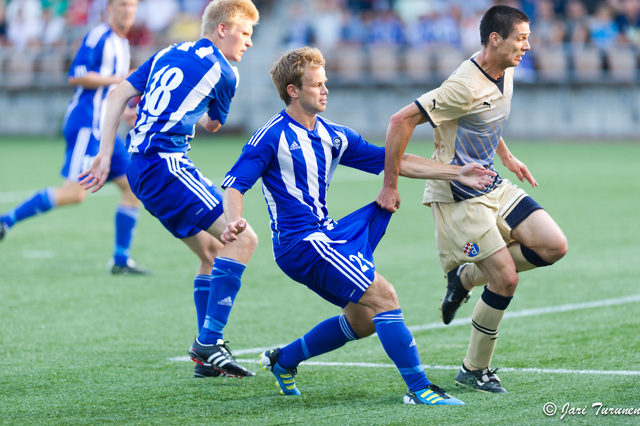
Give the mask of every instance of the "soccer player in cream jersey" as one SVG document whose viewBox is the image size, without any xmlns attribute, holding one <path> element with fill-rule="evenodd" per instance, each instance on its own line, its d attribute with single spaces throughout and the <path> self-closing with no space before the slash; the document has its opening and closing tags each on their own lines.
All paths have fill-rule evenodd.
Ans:
<svg viewBox="0 0 640 426">
<path fill-rule="evenodd" d="M 219 376 L 220 372 L 239 377 L 256 375 L 236 362 L 223 339 L 223 331 L 240 288 L 242 274 L 258 243 L 256 234 L 244 219 L 232 225 L 244 231 L 235 243 L 223 246 L 220 237 L 227 225 L 223 212 L 222 193 L 210 180 L 206 178 L 187 156 L 197 123 L 213 133 L 225 123 L 239 80 L 237 69 L 228 61 L 239 62 L 252 43 L 253 26 L 258 22 L 259 12 L 250 0 L 214 0 L 207 5 L 202 18 L 202 40 L 169 46 L 152 56 L 110 94 L 99 152 L 89 169 L 81 174 L 81 183 L 95 192 L 102 187 L 109 172 L 118 118 L 131 98 L 142 95 L 138 104 L 138 116 L 134 129 L 129 133 L 132 158 L 126 173 L 132 189 L 148 211 L 158 218 L 168 231 L 187 245 L 200 260 L 194 282 L 194 294 L 199 334 L 188 351 L 196 364 L 194 372 L 195 377 Z"/>
<path fill-rule="evenodd" d="M 329 216 L 326 201 L 329 184 L 338 165 L 344 165 L 378 175 L 384 168 L 384 148 L 369 144 L 354 130 L 331 122 L 317 115 L 326 109 L 328 92 L 323 57 L 319 50 L 306 47 L 286 53 L 271 69 L 272 80 L 287 107 L 256 132 L 245 146 L 239 158 L 223 181 L 225 210 L 229 224 L 223 235 L 223 241 L 233 241 L 243 235 L 242 230 L 235 229 L 234 224 L 242 220 L 243 194 L 261 178 L 263 192 L 270 216 L 274 257 L 278 265 L 290 278 L 304 285 L 329 302 L 342 308 L 342 313 L 320 323 L 305 335 L 283 347 L 269 350 L 261 354 L 260 365 L 274 374 L 283 395 L 300 395 L 295 380 L 298 365 L 305 360 L 339 348 L 349 342 L 377 333 L 384 348 L 397 367 L 408 388 L 403 402 L 410 404 L 443 405 L 462 405 L 461 401 L 450 396 L 427 379 L 412 335 L 406 326 L 393 285 L 376 272 L 372 253 L 384 234 L 391 214 L 373 202 L 337 221 Z M 419 178 L 462 179 L 470 186 L 480 189 L 493 180 L 486 174 L 494 175 L 477 164 L 469 164 L 463 167 L 438 163 L 408 154 L 403 157 L 400 173 L 404 176 Z"/>
<path fill-rule="evenodd" d="M 568 245 L 564 234 L 549 214 L 523 190 L 504 178 L 496 176 L 492 185 L 480 190 L 455 181 L 430 180 L 426 184 L 422 203 L 430 206 L 434 217 L 436 241 L 442 267 L 447 276 L 447 289 L 441 305 L 442 318 L 445 324 L 450 323 L 460 305 L 467 300 L 472 287 L 487 284 L 473 311 L 470 343 L 463 363 L 455 378 L 455 383 L 480 391 L 498 393 L 507 392 L 490 366 L 501 320 L 515 292 L 520 272 L 552 264 L 566 255 Z M 397 182 L 402 155 L 416 126 L 428 122 L 434 129 L 435 152 L 432 157 L 437 162 L 460 165 L 476 162 L 493 171 L 495 155 L 521 181 L 528 181 L 534 188 L 538 184 L 525 165 L 511 154 L 501 135 L 510 112 L 514 69 L 529 49 L 530 19 L 521 10 L 506 6 L 494 6 L 485 13 L 480 25 L 482 49 L 467 60 L 439 87 L 426 93 L 392 116 L 387 132 L 385 174 L 383 186 L 377 200 L 384 207 L 393 211 L 400 206 Z"/>
</svg>

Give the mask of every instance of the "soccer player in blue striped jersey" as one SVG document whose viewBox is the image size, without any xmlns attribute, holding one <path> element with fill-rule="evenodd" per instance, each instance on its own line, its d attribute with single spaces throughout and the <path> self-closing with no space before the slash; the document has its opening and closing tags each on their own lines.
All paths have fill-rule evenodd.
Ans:
<svg viewBox="0 0 640 426">
<path fill-rule="evenodd" d="M 426 183 L 423 204 L 431 206 L 436 228 L 436 241 L 442 266 L 447 278 L 447 290 L 441 304 L 442 318 L 445 324 L 450 323 L 460 305 L 467 300 L 473 287 L 487 284 L 473 311 L 471 337 L 466 357 L 455 379 L 456 383 L 482 392 L 506 393 L 490 364 L 498 335 L 498 327 L 518 285 L 518 273 L 554 263 L 564 256 L 568 247 L 566 237 L 550 215 L 522 189 L 500 176 L 496 176 L 493 183 L 484 189 L 470 187 L 462 182 L 433 180 Z M 383 207 L 395 210 L 400 203 L 397 182 L 402 156 L 416 125 L 429 122 L 434 129 L 435 152 L 432 157 L 440 163 L 462 165 L 475 162 L 493 170 L 495 155 L 521 181 L 527 181 L 535 188 L 537 183 L 526 166 L 511 154 L 502 137 L 502 132 L 510 112 L 514 69 L 529 49 L 529 17 L 520 10 L 507 6 L 494 6 L 485 13 L 480 25 L 482 49 L 467 60 L 439 87 L 428 92 L 392 116 L 385 141 L 386 150 L 385 179 L 378 200 Z"/>
<path fill-rule="evenodd" d="M 107 21 L 92 29 L 83 40 L 69 70 L 69 83 L 76 87 L 73 97 L 69 104 L 64 118 L 63 133 L 67 144 L 64 164 L 60 172 L 65 181 L 63 187 L 47 187 L 39 191 L 0 217 L 0 239 L 17 223 L 55 208 L 80 203 L 85 199 L 87 193 L 78 182 L 77 175 L 88 166 L 98 151 L 101 126 L 108 94 L 113 88 L 127 77 L 130 71 L 130 55 L 127 35 L 134 22 L 138 0 L 109 0 L 107 4 Z M 112 169 L 108 179 L 116 183 L 122 194 L 115 213 L 115 239 L 113 256 L 109 263 L 109 269 L 112 274 L 150 274 L 148 270 L 138 267 L 130 257 L 130 250 L 138 219 L 140 203 L 130 189 L 125 173 L 129 156 L 123 140 L 118 136 L 112 163 Z"/>
<path fill-rule="evenodd" d="M 99 152 L 89 169 L 81 174 L 81 183 L 95 192 L 103 186 L 109 172 L 118 120 L 130 99 L 142 95 L 137 106 L 138 116 L 134 128 L 129 134 L 132 159 L 126 173 L 133 191 L 143 204 L 174 236 L 183 241 L 201 260 L 194 279 L 194 294 L 199 334 L 188 351 L 196 364 L 195 377 L 216 376 L 221 372 L 240 377 L 255 375 L 235 361 L 223 338 L 223 332 L 241 284 L 241 277 L 258 243 L 257 236 L 244 219 L 234 222 L 233 226 L 244 231 L 235 243 L 223 246 L 220 237 L 228 224 L 223 213 L 222 192 L 206 178 L 187 156 L 197 123 L 213 133 L 225 123 L 239 80 L 237 70 L 229 61 L 239 62 L 252 43 L 253 26 L 258 22 L 259 12 L 250 0 L 215 0 L 208 4 L 202 17 L 202 38 L 198 41 L 175 44 L 156 53 L 111 93 Z"/>
<path fill-rule="evenodd" d="M 287 107 L 253 135 L 244 148 L 239 158 L 223 181 L 225 210 L 229 224 L 223 235 L 223 241 L 233 242 L 242 236 L 242 229 L 235 229 L 233 225 L 242 219 L 243 195 L 260 178 L 271 221 L 273 249 L 277 264 L 292 279 L 307 286 L 326 300 L 342 308 L 342 314 L 323 321 L 302 337 L 283 347 L 263 352 L 260 360 L 261 366 L 275 375 L 283 395 L 296 395 L 300 393 L 295 384 L 296 369 L 302 361 L 336 349 L 351 341 L 365 337 L 377 332 L 384 348 L 397 367 L 408 388 L 404 403 L 435 405 L 460 405 L 464 402 L 450 396 L 427 379 L 412 335 L 405 324 L 394 287 L 376 271 L 372 253 L 385 232 L 391 214 L 373 202 L 339 220 L 332 219 L 327 211 L 326 198 L 329 184 L 339 163 L 376 175 L 384 169 L 384 148 L 368 143 L 353 129 L 330 122 L 317 114 L 326 110 L 328 92 L 324 58 L 318 49 L 306 47 L 286 53 L 271 69 L 272 80 Z M 401 175 L 418 178 L 460 179 L 479 190 L 491 182 L 493 173 L 476 164 L 463 167 L 441 164 L 408 154 L 403 158 Z"/>
</svg>

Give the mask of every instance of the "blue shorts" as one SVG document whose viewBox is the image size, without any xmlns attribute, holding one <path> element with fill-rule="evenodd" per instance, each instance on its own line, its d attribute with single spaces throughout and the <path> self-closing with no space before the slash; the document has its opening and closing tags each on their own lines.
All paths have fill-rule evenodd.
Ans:
<svg viewBox="0 0 640 426">
<path fill-rule="evenodd" d="M 88 169 L 91 163 L 99 151 L 100 140 L 92 133 L 92 129 L 88 127 L 80 128 L 70 128 L 66 127 L 63 132 L 67 143 L 65 155 L 65 161 L 60 172 L 62 177 L 73 182 L 78 182 L 77 176 L 82 172 Z M 117 134 L 112 158 L 110 172 L 107 179 L 108 181 L 125 175 L 130 159 L 130 155 L 123 139 Z"/>
<path fill-rule="evenodd" d="M 276 252 L 276 261 L 282 270 L 292 279 L 303 284 L 328 301 L 343 308 L 350 302 L 357 303 L 374 279 L 375 267 L 373 259 L 373 252 L 384 234 L 391 217 L 391 213 L 383 209 L 377 204 L 373 202 L 337 221 L 332 229 L 328 229 L 303 236 L 293 250 L 280 254 Z"/>
<path fill-rule="evenodd" d="M 146 209 L 153 215 L 177 238 L 187 238 L 207 229 L 223 214 L 222 195 L 221 191 L 197 169 L 185 153 L 161 153 L 150 155 L 133 155 L 127 171 L 127 175 L 132 191 L 143 204 Z"/>
</svg>

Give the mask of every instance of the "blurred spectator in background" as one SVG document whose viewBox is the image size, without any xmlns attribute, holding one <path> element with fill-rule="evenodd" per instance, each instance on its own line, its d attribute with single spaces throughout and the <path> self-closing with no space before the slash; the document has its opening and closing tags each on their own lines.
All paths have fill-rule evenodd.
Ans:
<svg viewBox="0 0 640 426">
<path fill-rule="evenodd" d="M 67 17 L 69 21 L 70 25 L 78 27 L 85 27 L 88 25 L 89 13 L 89 9 L 91 8 L 92 4 L 90 0 L 70 0 L 67 10 Z"/>
<path fill-rule="evenodd" d="M 353 13 L 358 14 L 361 12 L 371 11 L 374 7 L 374 3 L 376 3 L 376 0 L 346 0 L 346 5 L 349 10 Z"/>
<path fill-rule="evenodd" d="M 460 47 L 461 45 L 459 22 L 461 21 L 461 9 L 457 6 L 452 6 L 447 8 L 442 8 L 442 10 L 437 10 L 433 18 L 432 25 L 434 29 L 434 43 L 440 47 Z"/>
<path fill-rule="evenodd" d="M 90 0 L 87 12 L 87 27 L 93 27 L 104 21 L 106 21 L 108 18 L 106 9 L 107 7 L 108 0 Z"/>
<path fill-rule="evenodd" d="M 196 41 L 200 39 L 201 29 L 201 20 L 195 16 L 185 12 L 181 12 L 171 25 L 167 32 L 168 44 L 180 41 Z"/>
<path fill-rule="evenodd" d="M 6 16 L 6 5 L 4 1 L 5 0 L 0 0 L 0 47 L 5 46 L 7 43 L 7 37 Z"/>
<path fill-rule="evenodd" d="M 302 2 L 291 2 L 289 9 L 289 19 L 287 31 L 282 42 L 284 50 L 292 50 L 297 48 L 315 44 L 316 39 L 314 31 L 309 19 L 309 14 Z"/>
<path fill-rule="evenodd" d="M 384 9 L 375 13 L 371 13 L 372 19 L 368 20 L 367 28 L 366 43 L 371 46 L 377 46 L 381 45 L 392 46 L 401 46 L 405 44 L 405 30 L 404 23 L 392 9 L 388 7 L 384 7 Z"/>
<path fill-rule="evenodd" d="M 556 14 L 552 0 L 539 0 L 535 8 L 535 14 L 532 18 L 532 34 L 531 43 L 535 46 L 557 46 L 561 45 L 565 37 L 565 26 L 563 22 Z"/>
<path fill-rule="evenodd" d="M 283 3 L 289 7 L 285 33 L 279 33 L 281 48 L 291 50 L 305 45 L 316 46 L 327 52 L 344 45 L 364 46 L 363 55 L 379 46 L 432 48 L 436 54 L 443 48 L 461 49 L 466 56 L 474 53 L 480 44 L 478 30 L 481 16 L 491 5 L 504 4 L 521 9 L 531 17 L 533 51 L 525 56 L 515 75 L 516 79 L 530 79 L 525 75 L 534 68 L 537 53 L 548 47 L 563 47 L 569 56 L 577 49 L 593 45 L 604 51 L 615 45 L 625 44 L 640 48 L 640 0 L 288 0 Z M 0 0 L 0 46 L 11 46 L 10 51 L 29 53 L 30 46 L 68 46 L 72 52 L 89 28 L 104 20 L 107 0 Z M 129 33 L 130 45 L 136 47 L 133 60 L 146 59 L 146 49 L 183 40 L 197 40 L 200 35 L 200 15 L 210 0 L 140 0 L 138 18 Z M 271 9 L 276 0 L 253 1 L 261 12 Z"/>
<path fill-rule="evenodd" d="M 619 0 L 619 7 L 616 13 L 615 20 L 620 36 L 619 40 L 623 43 L 632 44 L 637 46 L 640 45 L 640 0 Z"/>
<path fill-rule="evenodd" d="M 409 25 L 407 29 L 407 40 L 409 44 L 415 47 L 461 47 L 461 9 L 457 6 L 441 6 L 432 8 L 430 13 L 421 15 L 418 20 Z"/>
<path fill-rule="evenodd" d="M 330 52 L 339 42 L 341 35 L 342 9 L 339 0 L 318 0 L 314 2 L 313 17 L 314 15 L 313 26 L 313 31 L 315 35 L 317 47 L 322 51 Z"/>
<path fill-rule="evenodd" d="M 139 10 L 137 23 L 144 22 L 145 26 L 153 35 L 153 43 L 159 45 L 163 45 L 167 44 L 167 33 L 174 20 L 179 16 L 180 6 L 177 0 L 139 0 Z"/>
<path fill-rule="evenodd" d="M 479 28 L 481 19 L 485 11 L 475 10 L 471 12 L 467 12 L 462 15 L 460 28 L 461 44 L 462 47 L 465 52 L 470 53 L 477 51 L 480 44 Z"/>
<path fill-rule="evenodd" d="M 196 18 L 201 16 L 206 6 L 209 2 L 209 0 L 179 0 L 181 10 L 188 15 L 192 15 Z"/>
<path fill-rule="evenodd" d="M 43 9 L 51 9 L 54 14 L 61 16 L 65 16 L 68 6 L 69 0 L 43 0 L 41 1 Z"/>
<path fill-rule="evenodd" d="M 44 9 L 43 14 L 43 28 L 40 37 L 40 41 L 43 46 L 65 46 L 67 42 L 65 35 L 66 21 L 64 17 L 59 14 L 55 7 L 51 6 Z"/>
<path fill-rule="evenodd" d="M 573 45 L 577 47 L 586 45 L 589 40 L 589 17 L 587 11 L 586 5 L 582 2 L 578 0 L 568 0 L 565 4 L 565 33 L 564 42 Z"/>
<path fill-rule="evenodd" d="M 42 26 L 42 5 L 41 0 L 14 0 L 8 3 L 6 10 L 7 36 L 9 44 L 13 46 L 16 51 L 22 51 L 28 46 L 33 46 L 38 45 Z"/>
<path fill-rule="evenodd" d="M 433 13 L 425 13 L 420 15 L 418 19 L 409 24 L 407 30 L 407 43 L 413 47 L 424 48 L 432 47 L 435 37 L 432 24 L 433 19 Z"/>
<path fill-rule="evenodd" d="M 618 28 L 614 21 L 614 12 L 610 5 L 602 1 L 597 7 L 593 15 L 589 21 L 589 34 L 590 42 L 604 52 L 617 43 L 619 35 Z"/>
<path fill-rule="evenodd" d="M 349 8 L 342 11 L 342 17 L 340 33 L 340 44 L 353 45 L 363 44 L 366 36 L 366 27 L 363 19 L 360 13 L 351 11 Z"/>
</svg>

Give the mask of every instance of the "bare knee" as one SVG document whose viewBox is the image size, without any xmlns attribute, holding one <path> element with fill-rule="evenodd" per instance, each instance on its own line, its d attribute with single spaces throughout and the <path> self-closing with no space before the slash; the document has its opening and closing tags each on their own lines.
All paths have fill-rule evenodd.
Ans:
<svg viewBox="0 0 640 426">
<path fill-rule="evenodd" d="M 351 327 L 358 337 L 363 338 L 370 336 L 376 332 L 373 320 L 373 311 L 371 308 L 358 304 L 349 303 L 343 310 L 344 313 Z"/>
<path fill-rule="evenodd" d="M 249 225 L 242 233 L 238 235 L 238 239 L 236 242 L 237 245 L 241 247 L 244 252 L 250 255 L 255 251 L 258 245 L 259 240 L 257 235 L 253 229 Z"/>
<path fill-rule="evenodd" d="M 57 206 L 62 206 L 81 203 L 86 197 L 87 193 L 79 184 L 75 183 L 69 183 L 64 186 L 59 188 L 54 188 L 54 194 Z"/>
<path fill-rule="evenodd" d="M 563 258 L 566 254 L 568 250 L 568 242 L 563 233 L 557 236 L 548 249 L 546 255 L 546 260 L 550 263 L 554 263 L 558 261 Z"/>
<path fill-rule="evenodd" d="M 217 247 L 213 244 L 209 244 L 199 255 L 201 264 L 200 269 L 211 271 L 213 268 L 213 264 L 218 253 Z"/>
<path fill-rule="evenodd" d="M 391 283 L 378 274 L 376 272 L 376 277 L 373 282 L 365 292 L 361 298 L 359 303 L 369 307 L 373 310 L 373 314 L 375 315 L 382 312 L 386 312 L 400 308 L 399 303 L 395 289 Z"/>
<path fill-rule="evenodd" d="M 197 256 L 200 261 L 200 265 L 198 269 L 198 274 L 210 274 L 213 268 L 213 263 L 223 247 L 223 245 L 212 236 L 205 232 L 200 232 L 200 233 L 182 240 Z"/>
<path fill-rule="evenodd" d="M 497 294 L 507 297 L 512 297 L 515 293 L 519 280 L 518 273 L 514 270 L 512 271 L 504 272 L 497 278 L 489 281 L 488 286 L 489 290 Z"/>
<path fill-rule="evenodd" d="M 132 191 L 125 175 L 114 179 L 114 181 L 120 189 L 122 194 L 121 193 L 121 198 L 120 203 L 126 206 L 137 207 L 141 204 L 140 202 Z"/>
</svg>

